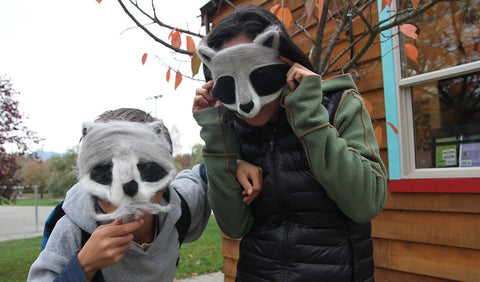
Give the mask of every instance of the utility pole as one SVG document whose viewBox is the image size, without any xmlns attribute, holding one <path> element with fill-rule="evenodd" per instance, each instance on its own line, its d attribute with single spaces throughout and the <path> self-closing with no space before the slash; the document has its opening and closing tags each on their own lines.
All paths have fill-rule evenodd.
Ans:
<svg viewBox="0 0 480 282">
<path fill-rule="evenodd" d="M 157 115 L 157 98 L 158 100 L 160 98 L 164 96 L 161 94 L 158 95 L 146 98 L 146 100 L 154 100 L 155 102 L 155 118 L 159 117 Z"/>
</svg>

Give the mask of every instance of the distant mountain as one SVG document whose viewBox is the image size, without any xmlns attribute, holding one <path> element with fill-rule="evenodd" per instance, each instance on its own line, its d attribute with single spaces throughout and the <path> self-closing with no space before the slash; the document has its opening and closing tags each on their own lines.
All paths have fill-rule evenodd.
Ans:
<svg viewBox="0 0 480 282">
<path fill-rule="evenodd" d="M 44 161 L 55 155 L 60 156 L 64 154 L 65 153 L 61 153 L 50 151 L 44 152 L 46 151 L 39 151 L 35 152 L 42 161 Z"/>
</svg>

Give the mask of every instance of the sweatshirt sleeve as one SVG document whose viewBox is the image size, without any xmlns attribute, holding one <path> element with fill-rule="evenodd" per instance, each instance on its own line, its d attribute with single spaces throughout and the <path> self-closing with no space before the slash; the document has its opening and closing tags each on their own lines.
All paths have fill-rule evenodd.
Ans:
<svg viewBox="0 0 480 282">
<path fill-rule="evenodd" d="M 86 281 L 86 278 L 78 262 L 77 254 L 80 249 L 81 233 L 80 229 L 76 228 L 71 221 L 68 220 L 66 216 L 63 216 L 57 223 L 54 230 L 52 232 L 45 248 L 39 255 L 30 268 L 27 281 Z"/>
<path fill-rule="evenodd" d="M 387 183 L 385 167 L 380 157 L 377 142 L 369 114 L 366 109 L 363 101 L 356 89 L 350 76 L 341 77 L 336 80 L 322 82 L 320 76 L 310 76 L 304 78 L 298 88 L 285 97 L 284 104 L 290 124 L 296 134 L 301 140 L 314 176 L 325 189 L 330 198 L 334 200 L 342 211 L 353 220 L 357 222 L 367 222 L 379 214 L 385 204 Z M 328 111 L 321 103 L 323 97 L 322 90 L 333 87 L 342 87 L 349 84 L 353 84 L 350 90 L 344 91 L 335 114 L 334 125 L 330 125 Z"/>
<path fill-rule="evenodd" d="M 208 199 L 218 224 L 223 233 L 232 238 L 239 238 L 246 234 L 250 229 L 253 223 L 253 217 L 250 208 L 243 201 L 242 188 L 236 179 L 236 164 L 239 148 L 238 139 L 234 129 L 229 127 L 222 123 L 219 117 L 218 108 L 210 108 L 196 112 L 194 117 L 201 128 L 200 134 L 205 143 L 203 150 L 203 157 L 207 172 L 208 188 Z"/>
<path fill-rule="evenodd" d="M 185 242 L 192 242 L 199 239 L 209 220 L 211 214 L 211 210 L 207 198 L 207 185 L 202 177 L 201 168 L 204 164 L 196 164 L 191 170 L 187 169 L 180 172 L 171 184 L 178 193 L 180 193 L 187 203 L 191 216 L 190 221 L 190 225 L 185 237 Z"/>
</svg>

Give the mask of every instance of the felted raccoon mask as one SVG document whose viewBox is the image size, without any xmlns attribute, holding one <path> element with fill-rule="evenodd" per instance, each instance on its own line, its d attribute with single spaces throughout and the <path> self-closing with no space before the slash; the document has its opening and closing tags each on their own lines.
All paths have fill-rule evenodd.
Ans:
<svg viewBox="0 0 480 282">
<path fill-rule="evenodd" d="M 217 52 L 209 47 L 202 41 L 196 51 L 204 64 L 209 68 L 213 76 L 214 84 L 212 91 L 214 97 L 218 99 L 226 107 L 234 111 L 247 118 L 252 118 L 256 116 L 263 106 L 271 102 L 281 95 L 282 91 L 286 84 L 286 76 L 289 66 L 279 60 L 279 50 L 280 35 L 277 27 L 272 27 L 267 29 L 256 37 L 252 43 L 247 43 L 235 45 L 224 49 Z"/>
<path fill-rule="evenodd" d="M 166 129 L 162 122 L 142 123 L 123 121 L 111 121 L 106 123 L 100 122 L 83 123 L 82 140 L 80 146 L 77 165 L 79 170 L 79 177 L 82 188 L 93 195 L 112 204 L 118 208 L 114 212 L 107 214 L 100 214 L 96 215 L 96 220 L 110 220 L 122 217 L 124 223 L 137 218 L 145 212 L 154 213 L 166 211 L 167 207 L 151 203 L 151 199 L 158 191 L 166 188 L 176 175 L 170 144 L 167 137 L 164 133 Z"/>
</svg>

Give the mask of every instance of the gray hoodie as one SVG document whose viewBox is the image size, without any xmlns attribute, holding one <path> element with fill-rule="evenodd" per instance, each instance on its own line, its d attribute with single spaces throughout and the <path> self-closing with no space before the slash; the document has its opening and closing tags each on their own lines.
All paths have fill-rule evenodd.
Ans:
<svg viewBox="0 0 480 282">
<path fill-rule="evenodd" d="M 174 187 L 183 197 L 186 201 L 190 210 L 191 218 L 191 224 L 185 238 L 184 242 L 191 242 L 197 240 L 203 231 L 209 219 L 211 213 L 206 194 L 207 187 L 200 175 L 200 165 L 196 165 L 192 170 L 185 170 L 179 173 L 169 186 L 170 194 L 170 209 L 167 214 L 160 213 L 158 217 L 160 229 L 159 233 L 146 251 L 139 248 L 136 244 L 132 244 L 121 261 L 101 270 L 106 281 L 173 281 L 176 270 L 176 265 L 179 254 L 179 247 L 178 235 L 175 225 L 181 214 L 180 197 L 173 191 Z M 28 281 L 53 281 L 71 260 L 76 260 L 76 254 L 81 248 L 81 228 L 91 234 L 98 226 L 94 218 L 95 212 L 95 206 L 92 197 L 81 188 L 79 184 L 75 184 L 67 193 L 63 206 L 66 215 L 59 220 L 50 236 L 46 246 L 32 265 L 29 272 Z M 80 281 L 85 280 L 85 277 L 76 277 Z M 162 204 L 168 204 L 163 199 Z"/>
</svg>

